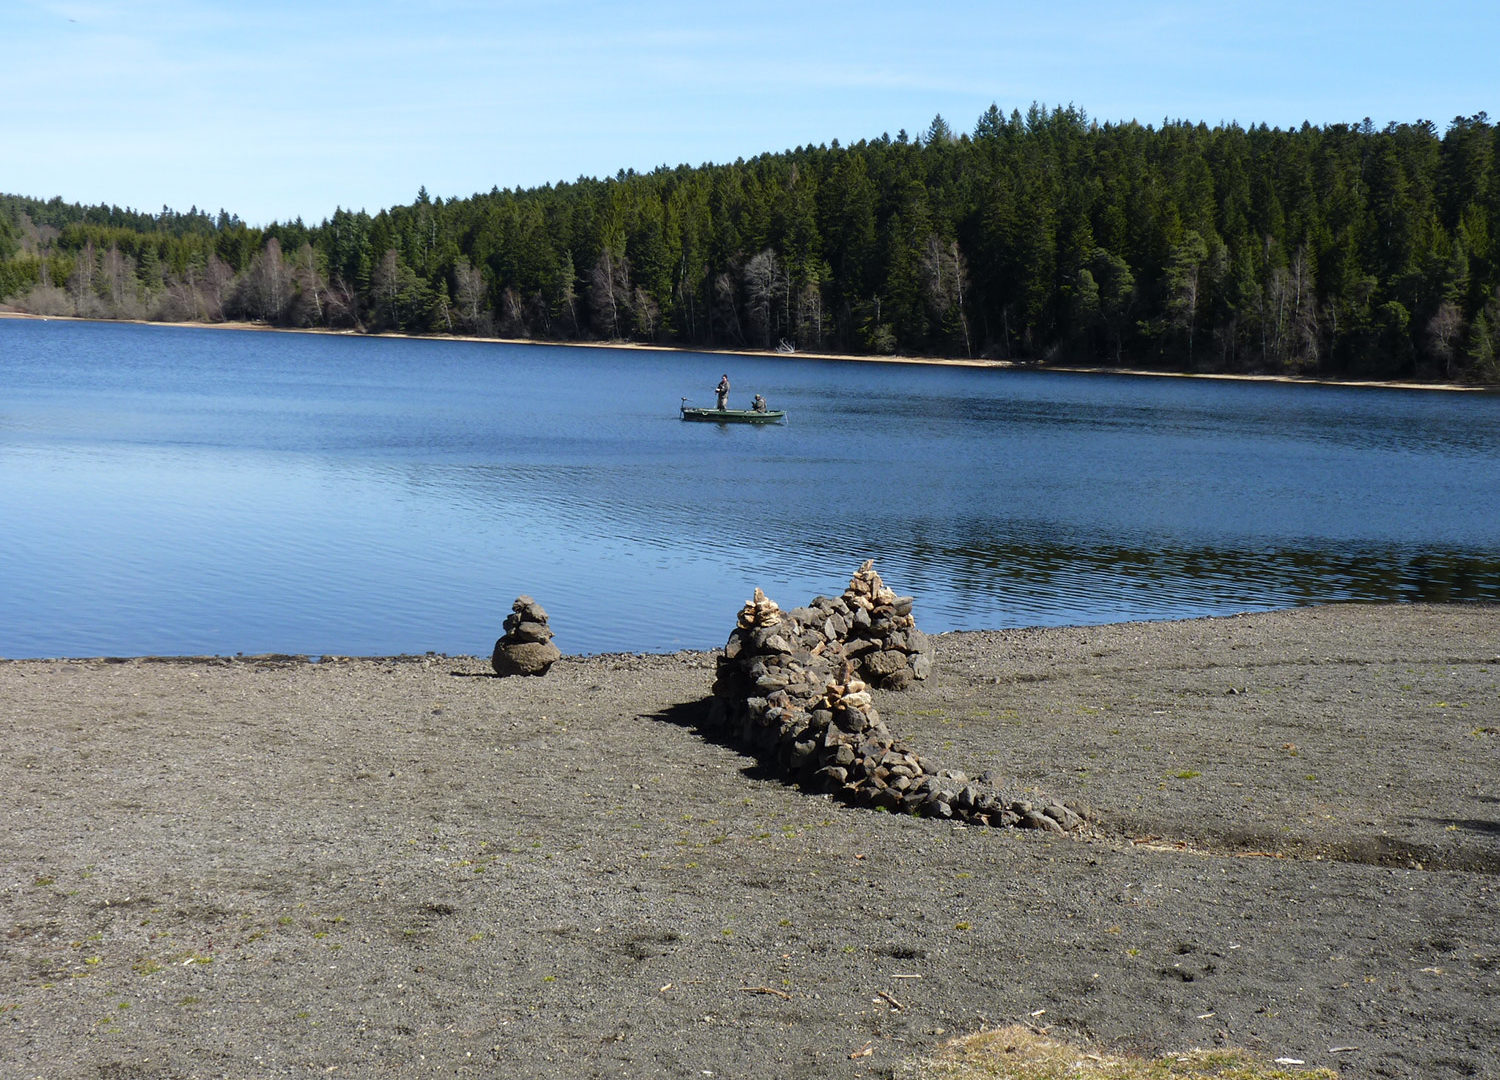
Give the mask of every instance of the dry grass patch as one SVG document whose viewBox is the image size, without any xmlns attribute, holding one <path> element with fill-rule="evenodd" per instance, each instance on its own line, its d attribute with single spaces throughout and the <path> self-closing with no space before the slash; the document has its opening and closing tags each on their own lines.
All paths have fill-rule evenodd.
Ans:
<svg viewBox="0 0 1500 1080">
<path fill-rule="evenodd" d="M 902 1080 L 1112 1080 L 1338 1080 L 1338 1073 L 1327 1068 L 1305 1069 L 1293 1064 L 1268 1063 L 1242 1050 L 1194 1050 L 1148 1059 L 1130 1055 L 1106 1054 L 1075 1046 L 1017 1025 L 979 1033 L 950 1041 L 934 1057 L 912 1064 L 898 1074 Z"/>
</svg>

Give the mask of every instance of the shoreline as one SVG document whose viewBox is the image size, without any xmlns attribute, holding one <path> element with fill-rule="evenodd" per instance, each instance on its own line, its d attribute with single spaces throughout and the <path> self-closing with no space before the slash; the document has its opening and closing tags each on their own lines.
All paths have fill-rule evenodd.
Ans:
<svg viewBox="0 0 1500 1080">
<path fill-rule="evenodd" d="M 1290 607 L 1099 623 L 1053 624 L 932 631 L 928 635 L 952 641 L 989 639 L 997 636 L 1057 633 L 1087 634 L 1114 630 L 1148 632 L 1158 627 L 1183 626 L 1292 615 L 1298 612 L 1349 608 L 1373 610 L 1419 608 L 1492 611 L 1496 621 L 1496 662 L 1500 664 L 1500 600 L 1467 599 L 1446 602 L 1370 600 L 1330 601 Z M 490 660 L 488 654 L 430 651 L 374 654 L 260 652 L 192 653 L 116 653 L 87 655 L 7 656 L 0 653 L 0 666 L 27 664 L 66 664 L 99 665 L 150 664 L 171 665 L 218 664 L 322 665 L 355 662 L 393 664 L 460 662 L 481 665 L 488 671 Z M 561 660 L 577 664 L 623 664 L 654 661 L 701 662 L 711 667 L 722 646 L 654 652 L 648 650 L 589 653 L 562 653 Z"/>
<path fill-rule="evenodd" d="M 632 342 L 568 341 L 460 335 L 361 332 L 323 328 L 274 327 L 266 324 L 238 321 L 212 322 L 92 319 L 75 316 L 45 316 L 0 309 L 0 319 L 18 319 L 108 323 L 175 328 L 192 328 L 396 339 L 666 352 L 715 356 L 870 363 L 1022 371 L 1050 374 L 1115 375 L 1135 377 L 1173 378 L 1378 389 L 1491 393 L 1500 392 L 1500 384 L 1469 385 L 1392 380 L 1337 379 L 1288 375 L 1166 371 L 1081 364 L 1057 364 L 957 357 L 888 356 L 826 352 L 782 352 L 775 350 L 708 348 Z"/>
</svg>

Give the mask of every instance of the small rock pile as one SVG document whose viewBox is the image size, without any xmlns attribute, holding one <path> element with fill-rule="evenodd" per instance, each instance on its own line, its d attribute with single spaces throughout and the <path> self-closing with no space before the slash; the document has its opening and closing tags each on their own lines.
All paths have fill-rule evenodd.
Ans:
<svg viewBox="0 0 1500 1080">
<path fill-rule="evenodd" d="M 561 655 L 560 650 L 552 643 L 553 633 L 549 627 L 547 613 L 531 597 L 523 595 L 514 600 L 511 613 L 504 621 L 504 635 L 496 641 L 491 660 L 493 669 L 500 676 L 518 675 L 543 676 Z"/>
<path fill-rule="evenodd" d="M 931 642 L 915 628 L 910 599 L 894 596 L 866 561 L 840 599 L 819 598 L 806 607 L 784 612 L 758 588 L 742 611 L 718 661 L 710 723 L 729 731 L 739 742 L 770 760 L 794 781 L 811 790 L 827 792 L 849 804 L 991 826 L 1033 828 L 1078 835 L 1089 832 L 1089 813 L 1082 806 L 1006 798 L 955 770 L 942 769 L 894 736 L 876 711 L 870 692 L 871 684 L 897 690 L 932 672 Z M 899 661 L 870 659 L 898 653 Z"/>
</svg>

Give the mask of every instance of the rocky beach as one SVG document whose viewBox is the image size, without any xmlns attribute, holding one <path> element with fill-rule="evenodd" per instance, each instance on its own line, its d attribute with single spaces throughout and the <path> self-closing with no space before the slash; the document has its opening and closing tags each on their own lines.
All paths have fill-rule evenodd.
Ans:
<svg viewBox="0 0 1500 1080">
<path fill-rule="evenodd" d="M 1015 1021 L 1103 1047 L 1154 1051 L 1231 1045 L 1364 1077 L 1500 1077 L 1500 610 L 1492 606 L 1344 606 L 1190 621 L 932 635 L 920 678 L 897 689 L 842 684 L 912 757 L 914 778 L 960 775 L 1013 801 L 1084 808 L 1089 829 L 1005 828 L 977 797 L 959 818 L 899 811 L 795 777 L 714 720 L 719 654 L 561 656 L 541 678 L 499 678 L 489 656 L 153 658 L 1 661 L 0 1054 L 8 1077 L 119 1078 L 366 1076 L 880 1077 L 960 1034 Z"/>
</svg>

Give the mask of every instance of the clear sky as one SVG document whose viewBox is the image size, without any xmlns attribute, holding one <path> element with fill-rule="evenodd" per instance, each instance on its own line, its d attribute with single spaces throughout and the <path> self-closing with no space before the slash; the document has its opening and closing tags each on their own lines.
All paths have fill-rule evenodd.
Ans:
<svg viewBox="0 0 1500 1080">
<path fill-rule="evenodd" d="M 0 0 L 0 192 L 143 209 L 225 209 L 256 225 L 299 217 L 316 224 L 340 206 L 371 211 L 413 200 L 420 186 L 444 198 L 682 163 L 723 162 L 803 145 L 923 132 L 938 113 L 958 132 L 970 131 L 984 109 L 1071 104 L 1100 121 L 1177 119 L 1290 126 L 1431 119 L 1442 131 L 1453 117 L 1487 111 L 1500 120 L 1500 1 L 1141 0 L 1123 2 L 923 0 L 551 3 L 540 0 Z"/>
</svg>

